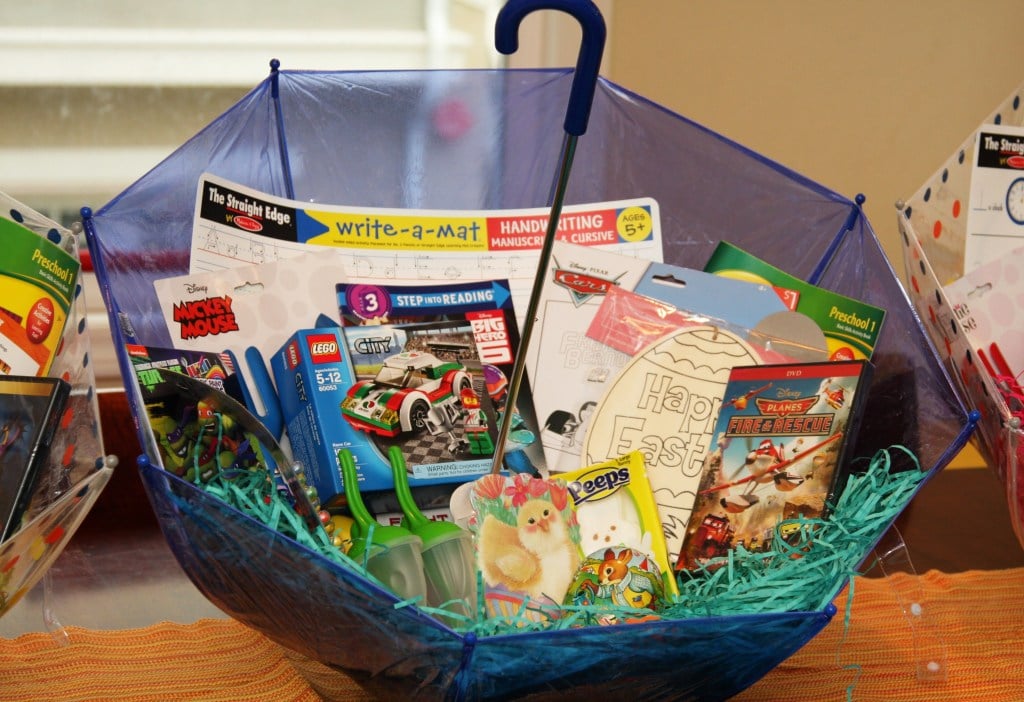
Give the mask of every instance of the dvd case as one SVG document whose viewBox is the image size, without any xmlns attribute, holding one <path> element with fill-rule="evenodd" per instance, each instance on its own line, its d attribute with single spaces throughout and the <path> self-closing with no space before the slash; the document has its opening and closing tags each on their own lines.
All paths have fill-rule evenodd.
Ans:
<svg viewBox="0 0 1024 702">
<path fill-rule="evenodd" d="M 47 377 L 0 375 L 0 544 L 17 531 L 34 492 L 41 472 L 46 464 L 50 446 L 70 392 L 70 385 L 62 379 Z"/>
<path fill-rule="evenodd" d="M 746 552 L 757 553 L 771 551 L 776 539 L 794 535 L 795 529 L 783 526 L 787 520 L 823 518 L 842 484 L 849 447 L 853 446 L 873 368 L 867 360 L 737 367 L 732 370 L 704 465 L 694 506 L 677 562 L 677 570 L 695 570 L 742 546 Z"/>
</svg>

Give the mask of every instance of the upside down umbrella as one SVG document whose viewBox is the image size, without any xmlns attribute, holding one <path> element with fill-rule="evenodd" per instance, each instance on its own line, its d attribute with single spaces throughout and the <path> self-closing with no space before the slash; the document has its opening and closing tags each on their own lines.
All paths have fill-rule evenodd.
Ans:
<svg viewBox="0 0 1024 702">
<path fill-rule="evenodd" d="M 153 280 L 187 273 L 197 181 L 206 171 L 258 190 L 306 202 L 366 207 L 491 210 L 549 207 L 564 135 L 559 129 L 573 80 L 572 70 L 389 71 L 371 72 L 280 70 L 276 63 L 267 79 L 117 197 L 85 218 L 87 238 L 108 306 L 116 347 L 130 340 L 153 346 L 173 346 L 160 314 Z M 707 618 L 486 637 L 458 633 L 413 607 L 395 608 L 395 596 L 153 466 L 155 456 L 139 459 L 144 482 L 171 549 L 199 589 L 221 609 L 320 666 L 343 670 L 377 695 L 435 698 L 563 698 L 569 693 L 720 700 L 747 687 L 825 627 L 834 610 Z M 862 210 L 860 198 L 851 200 L 608 80 L 598 79 L 585 137 L 579 141 L 563 201 L 573 205 L 650 196 L 659 203 L 665 262 L 700 269 L 718 243 L 725 239 L 802 279 L 888 310 L 874 358 L 876 376 L 855 455 L 869 455 L 894 443 L 908 447 L 933 472 L 944 467 L 966 441 L 973 426 Z M 133 378 L 127 357 L 122 353 L 122 375 Z M 571 7 L 580 3 L 537 3 L 537 7 Z"/>
</svg>

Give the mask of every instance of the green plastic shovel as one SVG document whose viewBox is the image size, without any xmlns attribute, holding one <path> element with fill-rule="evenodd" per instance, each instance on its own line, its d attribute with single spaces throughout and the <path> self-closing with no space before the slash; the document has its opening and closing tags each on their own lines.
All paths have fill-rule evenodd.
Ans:
<svg viewBox="0 0 1024 702">
<path fill-rule="evenodd" d="M 406 463 L 399 447 L 391 446 L 389 450 L 389 458 L 394 480 L 396 495 L 404 516 L 402 524 L 413 534 L 422 539 L 422 556 L 427 589 L 427 603 L 470 618 L 475 618 L 477 595 L 477 580 L 472 539 L 471 533 L 451 522 L 431 520 L 423 514 L 415 502 L 408 484 Z"/>
<path fill-rule="evenodd" d="M 404 527 L 379 524 L 366 508 L 358 487 L 358 477 L 351 452 L 344 448 L 338 451 L 338 460 L 341 467 L 345 494 L 354 523 L 351 530 L 352 545 L 347 555 L 365 568 L 393 592 L 403 599 L 419 599 L 427 602 L 427 593 L 422 552 L 423 540 Z"/>
</svg>

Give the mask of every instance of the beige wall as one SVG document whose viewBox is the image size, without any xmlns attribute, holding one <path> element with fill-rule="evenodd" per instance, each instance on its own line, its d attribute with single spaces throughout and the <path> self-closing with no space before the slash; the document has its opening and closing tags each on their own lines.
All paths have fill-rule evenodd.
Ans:
<svg viewBox="0 0 1024 702">
<path fill-rule="evenodd" d="M 911 196 L 989 113 L 1024 80 L 1024 3 L 1020 0 L 846 0 L 775 0 L 764 2 L 673 0 L 617 0 L 611 9 L 607 77 L 796 170 L 846 196 L 865 194 L 867 215 L 898 271 L 902 270 L 893 202 Z"/>
</svg>

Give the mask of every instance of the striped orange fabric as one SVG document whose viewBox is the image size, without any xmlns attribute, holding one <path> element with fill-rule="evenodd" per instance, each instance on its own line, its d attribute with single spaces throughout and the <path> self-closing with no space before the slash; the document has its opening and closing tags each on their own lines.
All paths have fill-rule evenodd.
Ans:
<svg viewBox="0 0 1024 702">
<path fill-rule="evenodd" d="M 69 701 L 85 700 L 131 702 L 163 700 L 200 700 L 208 702 L 235 702 L 242 700 L 273 702 L 313 702 L 320 699 L 284 658 L 279 647 L 260 634 L 232 620 L 205 620 L 189 625 L 163 623 L 142 629 L 105 631 L 68 627 L 70 645 L 58 646 L 48 633 L 28 634 L 12 640 L 0 640 L 0 699 L 10 702 L 35 702 L 46 699 Z M 361 694 L 353 699 L 368 699 Z"/>
<path fill-rule="evenodd" d="M 1024 570 L 976 571 L 952 575 L 932 571 L 915 580 L 898 574 L 889 580 L 856 578 L 850 627 L 844 626 L 845 596 L 836 601 L 839 611 L 833 622 L 803 649 L 735 699 L 745 702 L 845 700 L 852 684 L 854 700 L 983 702 L 1024 699 L 1024 659 L 1019 649 L 1024 621 Z M 138 630 L 103 631 L 69 628 L 70 646 L 57 646 L 48 634 L 28 634 L 15 639 L 0 639 L 0 700 L 11 702 L 106 700 L 117 702 L 181 699 L 214 702 L 245 700 L 283 702 L 312 702 L 319 699 L 302 675 L 316 676 L 316 666 L 296 659 L 261 635 L 232 620 L 205 620 L 187 625 L 164 623 Z M 935 653 L 940 642 L 945 648 L 946 682 L 921 682 L 916 675 L 915 639 L 895 595 L 919 589 L 925 616 L 918 626 L 925 653 Z M 317 680 L 317 688 L 333 699 L 355 701 L 371 699 L 355 685 L 334 674 Z"/>
<path fill-rule="evenodd" d="M 991 702 L 995 700 L 1024 700 L 1024 657 L 1021 653 L 1024 625 L 1024 568 L 998 571 L 971 571 L 952 575 L 930 570 L 916 581 L 900 573 L 887 580 L 858 578 L 854 582 L 852 617 L 848 628 L 844 626 L 845 597 L 837 599 L 838 615 L 815 639 L 745 692 L 735 698 L 744 702 L 792 702 L 796 700 L 845 700 L 849 685 L 856 701 L 898 701 Z M 920 652 L 945 654 L 946 681 L 922 682 L 917 674 L 919 656 L 915 655 L 915 640 L 909 619 L 904 616 L 896 594 L 916 590 L 919 583 L 923 613 L 917 628 Z"/>
</svg>

